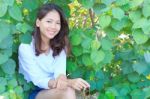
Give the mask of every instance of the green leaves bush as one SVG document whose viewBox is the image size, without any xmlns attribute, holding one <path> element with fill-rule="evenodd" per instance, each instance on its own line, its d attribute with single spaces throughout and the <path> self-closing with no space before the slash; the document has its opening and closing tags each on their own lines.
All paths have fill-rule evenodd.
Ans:
<svg viewBox="0 0 150 99">
<path fill-rule="evenodd" d="M 38 7 L 44 3 L 50 2 L 54 2 L 62 7 L 66 13 L 68 20 L 70 28 L 70 32 L 69 36 L 72 47 L 71 54 L 68 58 L 67 65 L 67 71 L 70 75 L 70 78 L 81 77 L 87 80 L 91 85 L 91 89 L 90 87 L 91 95 L 98 91 L 100 93 L 98 98 L 101 99 L 145 99 L 150 97 L 150 65 L 149 61 L 150 57 L 149 55 L 150 51 L 150 16 L 149 12 L 150 8 L 150 0 L 89 0 L 91 1 L 83 0 L 64 0 L 63 3 L 58 0 L 38 0 L 34 1 L 28 0 L 1 0 L 0 3 L 0 98 L 5 96 L 5 99 L 26 99 L 30 90 L 34 87 L 32 83 L 28 83 L 24 80 L 23 75 L 18 74 L 18 52 L 17 54 L 18 47 L 21 42 L 28 43 L 31 41 L 31 34 L 33 27 L 37 10 Z"/>
</svg>

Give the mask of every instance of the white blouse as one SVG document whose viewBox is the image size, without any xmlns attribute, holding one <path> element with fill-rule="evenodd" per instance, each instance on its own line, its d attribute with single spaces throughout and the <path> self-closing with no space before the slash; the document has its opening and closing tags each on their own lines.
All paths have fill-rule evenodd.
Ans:
<svg viewBox="0 0 150 99">
<path fill-rule="evenodd" d="M 60 74 L 62 74 L 66 75 L 66 54 L 64 50 L 62 50 L 60 54 L 57 56 L 53 57 L 52 55 L 53 51 L 51 49 L 47 55 L 44 53 L 43 53 L 38 56 L 35 55 L 34 46 L 33 42 L 32 40 L 31 44 L 20 44 L 19 49 L 19 56 L 18 54 L 19 62 L 19 73 L 23 74 L 25 79 L 29 82 L 32 81 L 34 85 L 38 86 L 38 87 L 46 89 L 49 89 L 48 84 L 48 82 L 49 80 L 57 78 Z"/>
</svg>

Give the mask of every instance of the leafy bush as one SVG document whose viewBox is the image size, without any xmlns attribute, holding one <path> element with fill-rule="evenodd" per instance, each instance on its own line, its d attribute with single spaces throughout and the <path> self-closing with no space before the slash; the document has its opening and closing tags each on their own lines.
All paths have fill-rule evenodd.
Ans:
<svg viewBox="0 0 150 99">
<path fill-rule="evenodd" d="M 91 93 L 99 92 L 99 99 L 141 99 L 150 97 L 150 53 L 149 55 L 150 47 L 150 12 L 149 14 L 150 6 L 150 0 L 63 0 L 61 3 L 60 0 L 35 0 L 34 2 L 30 0 L 1 0 L 0 3 L 0 98 L 5 96 L 5 99 L 26 99 L 28 94 L 30 90 L 34 87 L 32 83 L 27 83 L 24 79 L 22 75 L 18 74 L 18 62 L 17 53 L 18 47 L 21 42 L 25 43 L 29 43 L 31 40 L 31 34 L 33 27 L 37 10 L 38 7 L 44 3 L 53 2 L 61 6 L 66 13 L 65 13 L 69 23 L 70 28 L 70 32 L 69 36 L 72 47 L 71 54 L 67 62 L 67 71 L 70 75 L 71 78 L 82 77 L 88 81 L 91 85 L 90 89 Z"/>
</svg>

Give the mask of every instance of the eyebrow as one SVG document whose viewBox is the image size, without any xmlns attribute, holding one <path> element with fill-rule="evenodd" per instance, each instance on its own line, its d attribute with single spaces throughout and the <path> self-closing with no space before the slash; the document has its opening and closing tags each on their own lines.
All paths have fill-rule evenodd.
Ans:
<svg viewBox="0 0 150 99">
<path fill-rule="evenodd" d="M 59 20 L 53 20 L 55 19 L 48 18 L 47 20 L 57 21 L 62 22 Z"/>
</svg>

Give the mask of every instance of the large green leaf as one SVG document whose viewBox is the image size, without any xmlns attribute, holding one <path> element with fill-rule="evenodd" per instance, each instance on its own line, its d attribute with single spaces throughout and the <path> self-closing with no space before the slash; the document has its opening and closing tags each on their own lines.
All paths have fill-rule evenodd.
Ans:
<svg viewBox="0 0 150 99">
<path fill-rule="evenodd" d="M 79 46 L 74 46 L 72 49 L 72 51 L 73 55 L 77 57 L 81 55 L 82 54 L 82 50 L 84 50 Z"/>
<path fill-rule="evenodd" d="M 139 20 L 140 18 L 141 20 L 142 14 L 140 10 L 135 10 L 137 11 L 133 11 L 129 12 L 129 17 L 133 23 L 134 22 L 135 22 Z"/>
<path fill-rule="evenodd" d="M 6 90 L 6 87 L 5 86 L 7 85 L 7 81 L 6 78 L 0 77 L 0 94 Z"/>
<path fill-rule="evenodd" d="M 82 39 L 81 35 L 79 34 L 73 34 L 71 38 L 71 44 L 74 45 L 79 45 L 81 43 Z"/>
<path fill-rule="evenodd" d="M 138 28 L 142 28 L 143 26 L 147 21 L 147 19 L 146 18 L 142 18 L 135 21 L 137 22 L 134 23 L 132 28 L 134 29 Z"/>
<path fill-rule="evenodd" d="M 91 59 L 89 54 L 84 54 L 82 57 L 82 61 L 85 66 L 91 66 L 93 63 Z"/>
<path fill-rule="evenodd" d="M 0 44 L 0 48 L 3 49 L 7 49 L 11 47 L 12 47 L 13 41 L 13 39 L 11 35 L 8 36 L 1 41 Z"/>
<path fill-rule="evenodd" d="M 77 68 L 77 64 L 74 62 L 68 59 L 67 64 L 67 71 L 72 72 L 76 70 Z"/>
<path fill-rule="evenodd" d="M 23 19 L 21 10 L 17 5 L 13 5 L 15 6 L 10 7 L 8 11 L 9 11 L 9 15 L 14 19 L 18 21 L 22 21 Z"/>
<path fill-rule="evenodd" d="M 11 59 L 9 59 L 6 63 L 1 66 L 2 69 L 5 73 L 10 74 L 14 74 L 15 73 L 15 69 L 16 65 L 15 61 Z"/>
<path fill-rule="evenodd" d="M 140 79 L 140 75 L 137 73 L 133 72 L 133 73 L 128 74 L 128 76 L 127 76 L 129 81 L 133 82 L 134 83 L 138 82 Z"/>
<path fill-rule="evenodd" d="M 136 71 L 138 74 L 142 74 L 149 68 L 146 63 L 140 62 L 133 64 L 133 68 L 135 72 Z"/>
<path fill-rule="evenodd" d="M 5 54 L 1 54 L 0 52 L 0 65 L 4 63 L 8 60 L 8 56 Z"/>
<path fill-rule="evenodd" d="M 4 22 L 0 21 L 0 42 L 10 34 L 10 28 L 9 24 L 8 24 Z"/>
<path fill-rule="evenodd" d="M 114 57 L 113 58 L 113 53 L 110 51 L 104 51 L 105 55 L 105 57 L 103 61 L 103 63 L 111 63 L 111 62 Z"/>
<path fill-rule="evenodd" d="M 98 50 L 100 48 L 101 44 L 98 40 L 93 40 L 91 43 L 91 49 L 94 50 Z"/>
<path fill-rule="evenodd" d="M 28 31 L 31 31 L 32 29 L 30 25 L 26 23 L 18 23 L 16 26 L 16 28 L 17 30 L 22 32 L 25 33 Z"/>
<path fill-rule="evenodd" d="M 149 29 L 150 25 L 150 20 L 148 20 L 143 24 L 142 29 L 144 32 L 144 34 L 148 34 L 146 35 L 150 34 L 150 27 Z"/>
<path fill-rule="evenodd" d="M 31 42 L 32 38 L 31 34 L 27 33 L 25 34 L 21 34 L 19 38 L 22 43 L 26 43 L 29 44 Z"/>
<path fill-rule="evenodd" d="M 113 19 L 111 23 L 112 28 L 117 31 L 120 31 L 122 28 L 123 30 L 123 28 L 125 24 L 123 23 L 125 23 L 124 20 L 119 20 Z"/>
<path fill-rule="evenodd" d="M 8 85 L 7 83 L 8 89 L 12 89 L 16 87 L 17 87 L 18 83 L 17 85 L 17 80 L 14 78 L 10 80 L 8 80 Z"/>
<path fill-rule="evenodd" d="M 98 15 L 108 11 L 110 8 L 108 8 L 105 4 L 99 3 L 95 3 L 93 7 L 94 12 Z"/>
<path fill-rule="evenodd" d="M 0 3 L 0 17 L 2 17 L 6 14 L 7 10 L 7 5 L 5 4 Z"/>
<path fill-rule="evenodd" d="M 124 11 L 120 8 L 113 8 L 112 11 L 113 17 L 119 20 L 121 20 L 124 16 Z"/>
<path fill-rule="evenodd" d="M 105 57 L 105 53 L 101 50 L 97 51 L 92 51 L 91 53 L 91 57 L 92 61 L 96 64 L 100 63 L 104 58 Z"/>
<path fill-rule="evenodd" d="M 102 15 L 101 17 L 100 15 L 99 22 L 100 26 L 103 28 L 104 28 L 108 27 L 111 21 L 111 17 L 107 15 Z"/>
<path fill-rule="evenodd" d="M 78 2 L 82 4 L 85 8 L 89 9 L 90 7 L 91 9 L 94 4 L 94 0 L 78 0 Z"/>
<path fill-rule="evenodd" d="M 8 6 L 13 6 L 15 0 L 3 0 L 5 4 L 10 5 Z"/>
<path fill-rule="evenodd" d="M 117 5 L 121 6 L 126 4 L 129 3 L 129 0 L 117 0 L 115 1 Z"/>
<path fill-rule="evenodd" d="M 87 38 L 82 41 L 84 42 L 81 42 L 81 46 L 85 49 L 90 49 L 90 45 L 92 41 L 92 39 L 88 38 Z"/>
<path fill-rule="evenodd" d="M 112 46 L 112 41 L 106 38 L 104 38 L 101 40 L 102 48 L 105 50 L 111 50 Z"/>
<path fill-rule="evenodd" d="M 132 97 L 132 99 L 144 99 L 142 98 L 146 99 L 144 98 L 145 94 L 141 89 L 136 89 L 134 90 L 130 93 Z"/>
<path fill-rule="evenodd" d="M 23 7 L 29 9 L 31 11 L 36 10 L 34 9 L 38 8 L 38 4 L 39 6 L 38 1 L 38 0 L 33 1 L 31 0 L 23 0 Z"/>
<path fill-rule="evenodd" d="M 143 2 L 145 0 L 132 0 L 129 2 L 130 8 L 134 8 L 140 6 Z"/>
<path fill-rule="evenodd" d="M 110 27 L 109 27 L 105 29 L 106 34 L 110 40 L 113 39 L 117 38 L 119 36 L 119 32 Z"/>
<path fill-rule="evenodd" d="M 148 37 L 143 33 L 144 32 L 138 29 L 136 30 L 134 30 L 132 34 L 134 39 L 135 40 L 137 44 L 141 44 L 145 43 L 148 39 Z"/>
<path fill-rule="evenodd" d="M 143 7 L 142 8 L 142 12 L 145 17 L 149 17 L 150 15 L 149 10 L 150 12 L 150 4 L 144 3 Z"/>
</svg>

